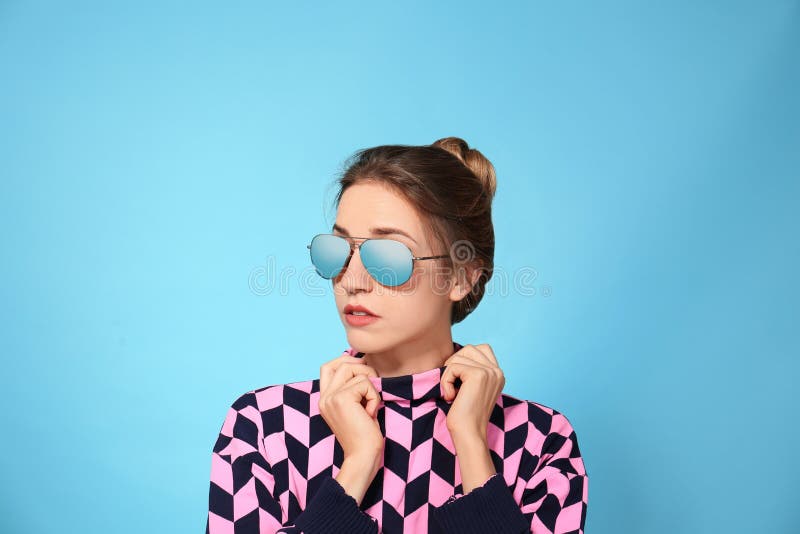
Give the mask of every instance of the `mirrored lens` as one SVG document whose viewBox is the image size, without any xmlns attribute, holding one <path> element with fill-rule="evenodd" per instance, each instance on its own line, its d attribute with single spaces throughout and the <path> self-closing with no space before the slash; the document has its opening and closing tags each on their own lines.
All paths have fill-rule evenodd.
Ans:
<svg viewBox="0 0 800 534">
<path fill-rule="evenodd" d="M 319 234 L 312 239 L 310 250 L 311 260 L 319 275 L 327 279 L 334 278 L 341 270 L 350 253 L 350 245 L 348 241 L 341 237 L 329 234 Z"/>
<path fill-rule="evenodd" d="M 360 258 L 367 271 L 380 283 L 387 286 L 395 286 L 403 284 L 410 278 L 413 268 L 412 253 L 406 245 L 398 241 L 386 239 L 370 239 L 362 244 L 360 248 Z"/>
</svg>

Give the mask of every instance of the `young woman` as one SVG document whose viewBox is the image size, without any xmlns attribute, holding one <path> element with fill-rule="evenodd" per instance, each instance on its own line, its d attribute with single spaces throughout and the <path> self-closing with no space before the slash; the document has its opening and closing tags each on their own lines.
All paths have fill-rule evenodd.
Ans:
<svg viewBox="0 0 800 534">
<path fill-rule="evenodd" d="M 326 533 L 522 533 L 583 533 L 587 507 L 588 479 L 574 430 L 565 415 L 544 405 L 503 394 L 504 375 L 489 344 L 462 345 L 452 340 L 450 326 L 463 320 L 481 300 L 493 270 L 494 240 L 491 207 L 496 187 L 495 169 L 483 155 L 460 138 L 448 137 L 425 146 L 388 145 L 357 151 L 339 180 L 336 221 L 331 231 L 314 236 L 309 245 L 311 261 L 321 277 L 332 280 L 338 315 L 344 324 L 349 346 L 342 355 L 321 365 L 319 379 L 263 387 L 243 394 L 230 407 L 213 450 L 207 534 Z"/>
</svg>

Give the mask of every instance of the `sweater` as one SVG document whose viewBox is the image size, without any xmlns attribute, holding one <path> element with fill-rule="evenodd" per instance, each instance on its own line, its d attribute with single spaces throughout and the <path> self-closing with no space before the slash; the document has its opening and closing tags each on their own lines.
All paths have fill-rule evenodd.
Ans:
<svg viewBox="0 0 800 534">
<path fill-rule="evenodd" d="M 496 473 L 464 495 L 455 448 L 445 422 L 451 402 L 445 401 L 440 382 L 445 366 L 417 373 L 391 377 L 368 377 L 382 398 L 376 419 L 386 440 L 381 465 L 359 505 L 335 479 L 344 459 L 341 446 L 319 412 L 319 379 L 266 386 L 241 394 L 229 408 L 212 451 L 206 534 L 337 533 L 583 533 L 588 503 L 588 479 L 575 432 L 565 415 L 546 405 L 500 393 L 491 414 L 486 436 Z M 350 346 L 345 352 L 356 357 L 364 357 Z M 454 353 L 463 346 L 454 342 Z"/>
</svg>

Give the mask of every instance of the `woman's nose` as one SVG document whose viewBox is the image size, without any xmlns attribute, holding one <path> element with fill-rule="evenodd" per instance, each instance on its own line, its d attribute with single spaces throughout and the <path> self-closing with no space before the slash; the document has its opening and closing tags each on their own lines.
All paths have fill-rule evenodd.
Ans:
<svg viewBox="0 0 800 534">
<path fill-rule="evenodd" d="M 366 289 L 370 287 L 370 276 L 363 264 L 361 260 L 359 247 L 353 247 L 351 254 L 336 279 L 336 285 L 340 285 L 345 289 L 351 292 L 358 289 Z"/>
</svg>

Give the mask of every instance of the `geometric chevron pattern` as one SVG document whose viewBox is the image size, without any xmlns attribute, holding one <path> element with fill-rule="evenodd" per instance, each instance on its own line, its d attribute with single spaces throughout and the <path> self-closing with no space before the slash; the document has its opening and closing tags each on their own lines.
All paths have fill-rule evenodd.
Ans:
<svg viewBox="0 0 800 534">
<path fill-rule="evenodd" d="M 319 379 L 268 386 L 244 393 L 230 406 L 212 453 L 207 534 L 298 532 L 292 523 L 326 478 L 337 476 L 343 460 L 342 448 L 318 411 Z M 445 366 L 418 373 L 393 377 L 369 377 L 383 398 L 377 417 L 385 442 L 382 464 L 358 507 L 378 524 L 378 530 L 387 534 L 441 532 L 430 510 L 463 496 L 460 471 L 452 440 L 445 424 L 450 405 L 443 397 L 439 381 Z M 541 404 L 500 394 L 491 416 L 487 436 L 495 469 L 502 478 L 534 533 L 583 533 L 588 499 L 588 479 L 574 430 L 564 414 Z M 354 356 L 362 356 L 349 347 L 346 352 Z M 463 346 L 454 342 L 454 353 Z"/>
</svg>

